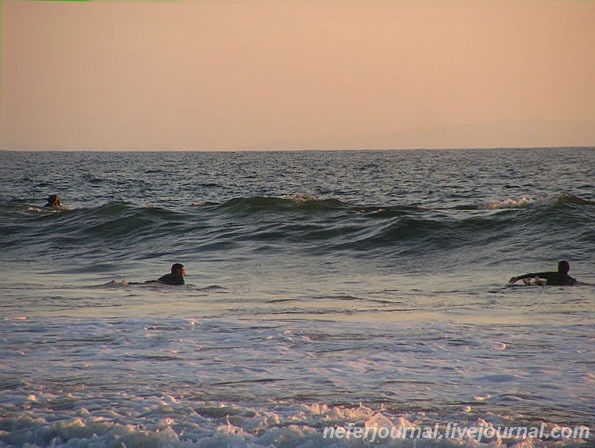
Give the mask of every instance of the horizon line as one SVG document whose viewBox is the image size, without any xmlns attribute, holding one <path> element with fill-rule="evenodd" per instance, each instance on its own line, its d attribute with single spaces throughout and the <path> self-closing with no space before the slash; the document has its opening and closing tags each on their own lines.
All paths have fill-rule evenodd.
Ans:
<svg viewBox="0 0 595 448">
<path fill-rule="evenodd" d="M 170 152 L 174 153 L 193 152 L 226 153 L 241 152 L 331 152 L 339 151 L 350 152 L 356 152 L 368 151 L 372 152 L 405 151 L 461 151 L 504 150 L 521 150 L 544 149 L 595 149 L 595 145 L 544 146 L 540 145 L 534 146 L 497 146 L 475 147 L 465 147 L 457 148 L 453 147 L 435 148 L 426 148 L 422 147 L 414 148 L 394 148 L 390 149 L 382 148 L 343 148 L 339 149 L 335 148 L 269 149 L 164 149 L 0 149 L 0 152 L 21 152 L 72 153 L 76 152 L 99 153 L 149 153 Z"/>
</svg>

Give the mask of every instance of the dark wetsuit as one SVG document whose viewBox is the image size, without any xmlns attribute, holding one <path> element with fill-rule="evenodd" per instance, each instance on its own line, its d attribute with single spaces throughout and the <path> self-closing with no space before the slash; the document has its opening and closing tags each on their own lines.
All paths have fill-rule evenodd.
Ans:
<svg viewBox="0 0 595 448">
<path fill-rule="evenodd" d="M 183 276 L 170 273 L 171 274 L 166 274 L 161 277 L 156 282 L 168 285 L 181 285 L 185 284 L 185 281 Z"/>
<path fill-rule="evenodd" d="M 527 278 L 531 278 L 536 277 L 546 280 L 546 285 L 551 286 L 563 286 L 574 285 L 578 282 L 575 279 L 567 274 L 563 274 L 559 272 L 542 272 L 540 273 L 531 273 L 516 277 L 516 280 L 521 280 Z"/>
</svg>

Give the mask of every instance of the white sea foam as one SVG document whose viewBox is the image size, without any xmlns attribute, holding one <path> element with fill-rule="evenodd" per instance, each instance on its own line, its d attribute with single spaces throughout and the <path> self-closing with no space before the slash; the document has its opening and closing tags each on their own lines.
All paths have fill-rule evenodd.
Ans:
<svg viewBox="0 0 595 448">
<path fill-rule="evenodd" d="M 276 403 L 274 411 L 252 407 L 229 406 L 224 404 L 211 404 L 185 400 L 165 409 L 158 402 L 133 406 L 124 414 L 89 411 L 82 407 L 67 416 L 62 412 L 45 418 L 29 416 L 30 412 L 2 421 L 4 429 L 0 434 L 0 446 L 102 447 L 219 447 L 224 446 L 257 448 L 268 447 L 366 447 L 373 441 L 375 446 L 407 447 L 416 446 L 416 442 L 438 447 L 462 446 L 487 448 L 528 446 L 537 447 L 564 447 L 587 446 L 589 439 L 571 437 L 557 440 L 527 439 L 514 436 L 513 431 L 508 438 L 477 436 L 479 430 L 489 435 L 511 428 L 511 420 L 490 414 L 486 419 L 474 417 L 461 419 L 462 414 L 452 414 L 449 418 L 458 420 L 446 422 L 443 417 L 427 412 L 413 412 L 399 415 L 387 410 L 374 410 L 365 406 L 350 407 L 315 404 L 290 406 Z M 543 428 L 543 434 L 562 433 L 555 424 L 525 421 L 522 425 Z M 436 432 L 437 438 L 427 441 L 428 434 L 421 440 L 415 436 L 414 429 L 424 427 Z M 577 427 L 576 435 L 589 435 L 588 429 Z M 405 429 L 409 431 L 409 437 L 394 437 Z M 147 421 L 146 415 L 162 417 L 153 422 Z M 361 428 L 359 437 L 353 428 Z M 367 437 L 360 436 L 363 431 L 368 431 Z"/>
<path fill-rule="evenodd" d="M 533 199 L 524 196 L 519 199 L 514 199 L 510 198 L 498 201 L 487 202 L 487 208 L 492 209 L 522 208 L 525 208 L 534 204 L 545 201 L 545 198 Z"/>
<path fill-rule="evenodd" d="M 578 411 L 571 422 L 557 420 L 558 411 L 549 415 L 548 427 L 558 424 L 588 424 L 579 415 L 586 416 L 592 383 L 587 368 L 589 345 L 580 328 L 558 328 L 554 333 L 540 327 L 510 329 L 478 325 L 466 329 L 446 324 L 323 323 L 308 322 L 162 318 L 122 319 L 57 319 L 49 320 L 4 320 L 0 326 L 2 342 L 0 446 L 129 447 L 133 446 L 348 447 L 368 446 L 365 439 L 323 438 L 323 428 L 356 425 L 363 428 L 436 426 L 444 430 L 450 421 L 463 428 L 490 425 L 534 425 L 540 423 L 547 411 L 571 402 Z M 465 436 L 433 441 L 433 446 L 510 446 L 524 442 L 519 438 L 498 443 Z M 379 446 L 412 446 L 413 440 L 379 440 Z M 555 445 L 552 439 L 532 441 L 534 447 Z M 577 440 L 564 440 L 554 446 L 577 446 Z M 496 339 L 506 337 L 506 351 Z M 512 402 L 516 411 L 507 410 Z M 544 348 L 531 355 L 537 346 Z"/>
</svg>

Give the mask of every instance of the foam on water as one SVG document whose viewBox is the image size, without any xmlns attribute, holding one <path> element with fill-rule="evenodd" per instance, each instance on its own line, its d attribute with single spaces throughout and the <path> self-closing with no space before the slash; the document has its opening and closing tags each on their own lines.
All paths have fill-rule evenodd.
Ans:
<svg viewBox="0 0 595 448">
<path fill-rule="evenodd" d="M 390 425 L 435 426 L 454 422 L 461 426 L 536 426 L 545 418 L 546 425 L 590 425 L 594 409 L 589 397 L 595 381 L 588 367 L 592 353 L 592 340 L 584 335 L 585 326 L 454 325 L 450 324 L 341 322 L 292 320 L 214 319 L 30 319 L 20 316 L 2 322 L 1 406 L 0 439 L 8 446 L 22 446 L 26 443 L 46 446 L 367 446 L 365 440 L 324 439 L 324 427 Z M 492 441 L 474 441 L 469 436 L 432 445 L 493 446 Z M 380 446 L 412 446 L 413 440 L 386 441 Z M 549 446 L 553 441 L 543 440 L 533 446 Z M 575 440 L 557 446 L 577 446 Z"/>
<path fill-rule="evenodd" d="M 135 425 L 117 423 L 122 416 L 116 412 L 99 414 L 81 407 L 77 416 L 57 421 L 34 419 L 24 416 L 12 422 L 17 428 L 8 437 L 5 432 L 0 432 L 0 436 L 8 446 L 97 447 L 239 447 L 255 448 L 270 447 L 354 447 L 382 446 L 401 447 L 429 446 L 438 447 L 507 447 L 521 448 L 554 446 L 559 447 L 588 446 L 589 440 L 572 439 L 552 440 L 527 439 L 521 436 L 479 438 L 476 434 L 430 440 L 410 437 L 378 438 L 380 428 L 385 428 L 395 434 L 408 429 L 426 428 L 444 436 L 449 433 L 449 425 L 436 425 L 432 413 L 416 413 L 397 415 L 386 409 L 374 410 L 364 406 L 350 407 L 319 405 L 302 405 L 288 409 L 282 404 L 277 404 L 274 411 L 212 403 L 181 403 L 173 397 L 163 397 L 153 400 L 131 401 L 126 417 L 132 414 L 141 414 L 144 418 L 156 415 L 154 422 Z M 508 419 L 492 415 L 486 419 L 473 417 L 465 408 L 458 413 L 459 428 L 464 426 L 496 431 L 513 423 Z M 369 430 L 368 437 L 350 435 L 331 438 L 332 430 L 338 428 Z M 555 429 L 556 425 L 527 420 L 520 423 L 526 427 L 544 427 L 546 435 Z M 40 401 L 33 396 L 30 401 L 31 406 Z"/>
</svg>

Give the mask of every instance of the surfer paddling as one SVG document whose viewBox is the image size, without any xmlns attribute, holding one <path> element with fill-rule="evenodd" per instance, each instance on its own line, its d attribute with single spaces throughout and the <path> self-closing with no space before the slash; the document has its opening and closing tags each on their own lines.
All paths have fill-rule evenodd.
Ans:
<svg viewBox="0 0 595 448">
<path fill-rule="evenodd" d="M 171 266 L 171 272 L 162 276 L 156 280 L 151 280 L 143 282 L 131 282 L 124 280 L 120 283 L 124 286 L 132 285 L 153 284 L 176 285 L 185 285 L 185 278 L 186 270 L 184 264 L 176 263 Z M 117 285 L 117 281 L 113 280 L 107 284 L 110 285 Z"/>
<path fill-rule="evenodd" d="M 569 267 L 569 263 L 566 261 L 560 261 L 558 264 L 558 272 L 550 272 L 530 273 L 519 276 L 513 277 L 509 280 L 509 284 L 513 284 L 521 279 L 527 285 L 531 285 L 531 280 L 534 280 L 534 283 L 538 285 L 559 286 L 565 286 L 574 285 L 578 282 L 574 278 L 568 275 Z"/>
</svg>

